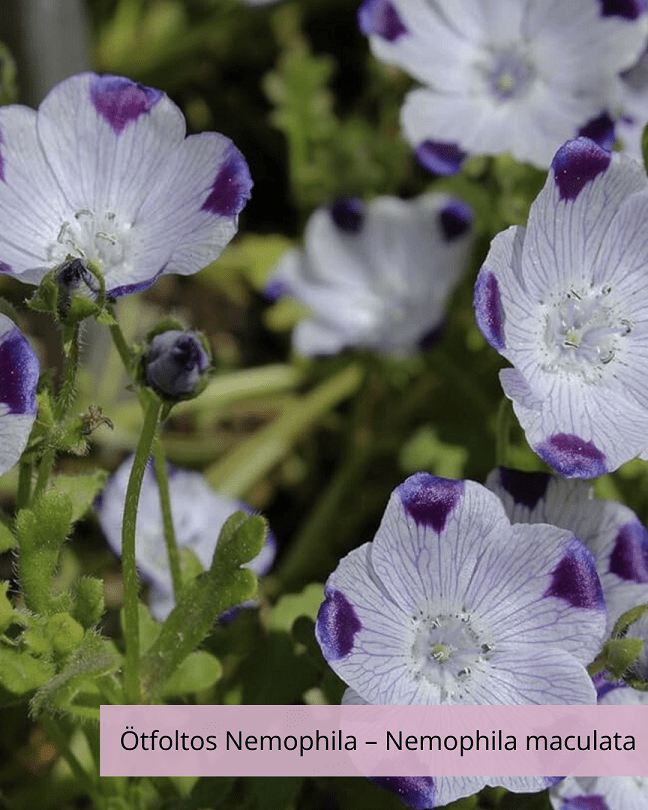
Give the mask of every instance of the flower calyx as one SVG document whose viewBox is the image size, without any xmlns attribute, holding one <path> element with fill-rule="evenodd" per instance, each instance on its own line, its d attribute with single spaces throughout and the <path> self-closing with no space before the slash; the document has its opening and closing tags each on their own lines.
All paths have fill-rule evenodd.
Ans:
<svg viewBox="0 0 648 810">
<path fill-rule="evenodd" d="M 142 353 L 140 368 L 140 381 L 143 385 L 152 389 L 167 404 L 193 398 L 203 391 L 207 383 L 212 360 L 211 353 L 207 340 L 202 333 L 182 328 L 181 324 L 169 319 L 160 324 L 148 337 Z"/>
</svg>

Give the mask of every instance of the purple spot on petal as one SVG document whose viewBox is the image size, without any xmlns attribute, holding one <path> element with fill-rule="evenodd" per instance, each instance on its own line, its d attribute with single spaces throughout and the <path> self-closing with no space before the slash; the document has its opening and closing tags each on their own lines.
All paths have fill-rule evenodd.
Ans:
<svg viewBox="0 0 648 810">
<path fill-rule="evenodd" d="M 563 775 L 558 777 L 544 777 L 545 785 L 548 788 L 552 787 L 561 782 L 566 778 Z"/>
<path fill-rule="evenodd" d="M 365 211 L 365 204 L 361 199 L 355 198 L 341 198 L 333 203 L 329 210 L 333 221 L 339 230 L 349 233 L 356 234 L 361 230 L 364 221 Z"/>
<path fill-rule="evenodd" d="M 637 18 L 646 11 L 647 5 L 646 0 L 601 0 L 602 12 L 603 16 L 618 16 L 633 20 Z"/>
<path fill-rule="evenodd" d="M 149 112 L 164 94 L 160 91 L 134 82 L 126 78 L 112 75 L 94 76 L 91 84 L 90 91 L 91 99 L 98 112 L 108 123 L 117 135 L 121 133 L 130 121 L 134 121 L 142 115 Z"/>
<path fill-rule="evenodd" d="M 572 434 L 559 433 L 549 437 L 546 441 L 534 448 L 535 452 L 548 464 L 566 477 L 593 478 L 608 472 L 606 456 L 592 443 Z"/>
<path fill-rule="evenodd" d="M 10 414 L 31 414 L 36 413 L 36 392 L 39 375 L 39 362 L 29 343 L 19 329 L 16 327 L 11 329 L 1 338 L 0 349 L 0 401 L 8 406 Z"/>
<path fill-rule="evenodd" d="M 411 476 L 402 484 L 396 490 L 400 496 L 404 508 L 417 524 L 431 528 L 438 533 L 442 531 L 449 516 L 456 507 L 463 494 L 464 488 L 464 481 L 455 481 L 437 477 L 427 473 L 422 472 Z"/>
<path fill-rule="evenodd" d="M 0 261 L 0 273 L 11 273 L 12 269 L 9 265 L 5 263 Z"/>
<path fill-rule="evenodd" d="M 608 694 L 620 688 L 629 688 L 625 682 L 621 680 L 613 681 L 609 680 L 607 672 L 604 671 L 599 673 L 592 678 L 597 694 L 597 700 L 600 701 Z"/>
<path fill-rule="evenodd" d="M 590 139 L 607 151 L 611 151 L 615 140 L 615 124 L 607 113 L 605 112 L 599 116 L 591 120 L 580 129 L 578 134 Z"/>
<path fill-rule="evenodd" d="M 329 661 L 338 660 L 349 654 L 353 647 L 355 635 L 362 627 L 354 608 L 342 592 L 326 588 L 325 595 L 325 600 L 320 607 L 317 618 L 316 635 L 325 658 Z"/>
<path fill-rule="evenodd" d="M 422 166 L 432 173 L 445 176 L 452 175 L 458 172 L 465 157 L 466 153 L 453 143 L 445 143 L 426 140 L 417 147 L 415 153 L 417 159 Z"/>
<path fill-rule="evenodd" d="M 513 498 L 516 503 L 532 509 L 536 506 L 539 500 L 545 496 L 547 488 L 552 476 L 541 472 L 523 472 L 503 467 L 498 470 L 500 484 Z"/>
<path fill-rule="evenodd" d="M 639 583 L 648 583 L 648 533 L 637 518 L 623 525 L 617 535 L 614 547 L 610 556 L 609 570 L 621 578 Z"/>
<path fill-rule="evenodd" d="M 111 298 L 116 298 L 124 295 L 143 291 L 151 287 L 157 280 L 164 271 L 164 267 L 151 278 L 144 281 L 112 288 L 107 290 L 107 295 Z"/>
<path fill-rule="evenodd" d="M 276 279 L 268 282 L 263 290 L 263 295 L 268 301 L 273 302 L 277 301 L 288 293 L 288 287 L 282 280 Z"/>
<path fill-rule="evenodd" d="M 201 209 L 213 214 L 228 217 L 234 216 L 240 212 L 251 195 L 252 182 L 248 166 L 242 154 L 234 145 L 230 145 L 226 153 L 225 158 L 212 185 L 211 190 Z"/>
<path fill-rule="evenodd" d="M 439 214 L 439 221 L 444 235 L 447 241 L 451 241 L 461 236 L 469 230 L 472 222 L 472 210 L 468 205 L 460 201 L 455 200 L 447 205 Z"/>
<path fill-rule="evenodd" d="M 366 35 L 376 34 L 390 42 L 397 40 L 400 36 L 407 34 L 407 30 L 399 16 L 393 4 L 387 0 L 365 0 L 358 12 L 358 21 L 361 32 Z"/>
<path fill-rule="evenodd" d="M 430 777 L 400 777 L 371 777 L 370 781 L 391 792 L 396 794 L 403 803 L 416 810 L 423 810 L 436 806 L 436 788 L 434 778 Z"/>
<path fill-rule="evenodd" d="M 605 610 L 605 605 L 600 581 L 597 574 L 594 557 L 586 546 L 573 536 L 566 546 L 565 554 L 552 573 L 552 583 L 542 596 L 559 598 L 567 602 L 574 607 L 595 610 Z"/>
<path fill-rule="evenodd" d="M 592 794 L 563 799 L 560 810 L 609 810 L 608 805 L 602 796 Z"/>
<path fill-rule="evenodd" d="M 498 282 L 495 274 L 483 267 L 478 276 L 474 291 L 474 303 L 476 322 L 485 338 L 499 352 L 505 348 L 505 340 L 504 329 L 505 317 L 501 301 Z"/>
<path fill-rule="evenodd" d="M 607 170 L 612 155 L 588 138 L 580 137 L 574 140 L 569 141 L 558 150 L 552 162 L 552 167 L 556 184 L 562 200 L 574 200 L 588 182 L 592 181 L 601 173 Z"/>
</svg>

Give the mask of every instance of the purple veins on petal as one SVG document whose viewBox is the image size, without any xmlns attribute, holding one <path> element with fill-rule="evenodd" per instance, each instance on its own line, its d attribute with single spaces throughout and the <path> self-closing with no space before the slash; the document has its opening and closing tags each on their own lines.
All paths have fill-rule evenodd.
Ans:
<svg viewBox="0 0 648 810">
<path fill-rule="evenodd" d="M 498 470 L 500 484 L 513 498 L 516 503 L 533 509 L 546 493 L 548 485 L 551 480 L 551 475 L 540 472 L 523 472 L 503 467 Z"/>
<path fill-rule="evenodd" d="M 356 633 L 362 629 L 362 625 L 352 605 L 343 593 L 334 589 L 325 589 L 325 600 L 320 607 L 317 618 L 316 633 L 324 655 L 328 661 L 338 660 L 349 654 L 353 648 Z"/>
<path fill-rule="evenodd" d="M 601 584 L 597 575 L 595 561 L 592 554 L 583 543 L 573 537 L 568 543 L 565 554 L 552 573 L 552 580 L 551 584 L 543 596 L 551 596 L 564 600 L 574 607 L 595 610 L 604 610 L 605 606 Z"/>
<path fill-rule="evenodd" d="M 12 414 L 32 414 L 37 412 L 36 391 L 39 374 L 39 363 L 28 341 L 16 327 L 8 332 L 2 339 L 0 346 L 0 401 L 7 405 Z"/>
<path fill-rule="evenodd" d="M 438 533 L 442 532 L 449 516 L 456 507 L 464 491 L 464 482 L 439 478 L 428 473 L 421 472 L 410 477 L 397 488 L 404 508 L 417 524 L 431 528 Z"/>
<path fill-rule="evenodd" d="M 447 205 L 439 214 L 439 220 L 443 234 L 449 242 L 463 235 L 470 227 L 472 223 L 472 212 L 469 206 L 462 202 L 455 200 Z"/>
<path fill-rule="evenodd" d="M 91 100 L 99 114 L 105 119 L 117 135 L 121 133 L 129 122 L 137 119 L 141 115 L 149 112 L 164 95 L 161 91 L 133 82 L 127 78 L 111 75 L 93 76 L 90 89 Z"/>
<path fill-rule="evenodd" d="M 415 154 L 417 159 L 421 165 L 429 171 L 437 175 L 448 176 L 457 173 L 461 167 L 461 165 L 466 156 L 466 152 L 462 150 L 454 143 L 437 142 L 430 140 L 425 140 L 416 149 Z"/>
<path fill-rule="evenodd" d="M 397 795 L 403 803 L 416 810 L 425 810 L 425 808 L 432 808 L 436 806 L 436 788 L 434 778 L 430 777 L 372 777 L 371 781 Z"/>
<path fill-rule="evenodd" d="M 588 138 L 580 137 L 566 143 L 558 150 L 552 162 L 552 167 L 561 198 L 565 200 L 574 200 L 586 184 L 608 169 L 612 155 Z"/>
<path fill-rule="evenodd" d="M 628 688 L 625 682 L 620 680 L 614 681 L 609 680 L 607 672 L 603 671 L 593 676 L 592 680 L 596 689 L 597 695 L 597 700 L 600 702 L 607 694 L 620 688 Z"/>
<path fill-rule="evenodd" d="M 401 36 L 407 33 L 407 29 L 400 18 L 393 4 L 387 0 L 365 0 L 358 12 L 358 21 L 361 32 L 366 35 L 376 34 L 391 42 L 395 41 Z"/>
<path fill-rule="evenodd" d="M 484 268 L 480 271 L 475 285 L 474 296 L 474 305 L 477 324 L 488 342 L 499 351 L 505 348 L 504 324 L 505 320 L 504 310 L 503 310 L 497 277 L 489 270 Z"/>
<path fill-rule="evenodd" d="M 610 810 L 603 797 L 599 795 L 585 795 L 564 799 L 561 806 L 561 810 Z"/>
<path fill-rule="evenodd" d="M 591 120 L 580 129 L 578 134 L 591 140 L 607 151 L 611 151 L 613 147 L 615 139 L 615 123 L 605 111 L 601 115 Z"/>
<path fill-rule="evenodd" d="M 10 273 L 13 271 L 12 270 L 11 266 L 4 262 L 0 262 L 0 273 Z"/>
<path fill-rule="evenodd" d="M 640 583 L 648 583 L 648 533 L 638 519 L 634 519 L 622 526 L 617 535 L 614 547 L 610 556 L 610 572 L 624 579 Z"/>
<path fill-rule="evenodd" d="M 363 201 L 357 198 L 342 198 L 337 200 L 331 205 L 330 210 L 331 217 L 338 229 L 344 232 L 356 234 L 361 230 L 364 221 L 365 213 L 365 206 Z"/>
<path fill-rule="evenodd" d="M 223 216 L 234 216 L 240 212 L 249 198 L 252 186 L 252 182 L 248 166 L 243 156 L 235 146 L 231 145 L 226 152 L 225 158 L 212 185 L 211 190 L 201 209 L 213 214 Z"/>
<path fill-rule="evenodd" d="M 608 472 L 607 460 L 605 455 L 592 443 L 572 434 L 559 433 L 549 437 L 546 441 L 534 448 L 535 452 L 552 467 L 567 477 L 593 478 Z"/>
<path fill-rule="evenodd" d="M 601 0 L 602 12 L 602 16 L 618 16 L 633 20 L 638 18 L 641 14 L 645 12 L 648 6 L 646 0 Z"/>
</svg>

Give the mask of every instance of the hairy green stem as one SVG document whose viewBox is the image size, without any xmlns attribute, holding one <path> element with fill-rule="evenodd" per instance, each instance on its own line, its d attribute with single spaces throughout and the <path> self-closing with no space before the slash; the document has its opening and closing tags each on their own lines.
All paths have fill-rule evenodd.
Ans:
<svg viewBox="0 0 648 810">
<path fill-rule="evenodd" d="M 55 449 L 51 447 L 44 453 L 40 463 L 37 479 L 33 494 L 33 500 L 35 500 L 43 494 L 45 490 L 54 464 L 55 454 Z"/>
<path fill-rule="evenodd" d="M 33 467 L 32 463 L 21 460 L 19 470 L 19 476 L 16 503 L 17 509 L 21 509 L 27 507 L 30 501 Z"/>
<path fill-rule="evenodd" d="M 159 436 L 156 435 L 153 444 L 153 459 L 159 494 L 163 521 L 164 533 L 176 604 L 179 598 L 182 587 L 182 582 L 180 560 L 173 522 L 165 455 Z"/>
<path fill-rule="evenodd" d="M 139 672 L 139 657 L 138 579 L 136 567 L 135 546 L 135 537 L 137 513 L 142 481 L 155 437 L 163 403 L 150 391 L 144 422 L 136 451 L 127 487 L 122 528 L 122 563 L 124 587 L 124 620 L 125 642 L 124 685 L 124 698 L 126 704 L 137 704 L 140 699 Z"/>
<path fill-rule="evenodd" d="M 74 327 L 69 349 L 65 354 L 62 378 L 54 409 L 55 418 L 59 420 L 63 419 L 74 400 L 76 393 L 76 385 L 79 366 L 79 326 L 77 323 Z"/>
</svg>

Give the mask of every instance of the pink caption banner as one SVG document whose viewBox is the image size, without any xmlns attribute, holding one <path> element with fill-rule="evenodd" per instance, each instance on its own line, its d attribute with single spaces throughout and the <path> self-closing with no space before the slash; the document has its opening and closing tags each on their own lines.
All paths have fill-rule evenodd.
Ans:
<svg viewBox="0 0 648 810">
<path fill-rule="evenodd" d="M 500 776 L 605 775 L 648 776 L 648 706 L 310 706 L 258 705 L 136 706 L 101 706 L 100 729 L 100 772 L 102 776 L 147 776 L 170 775 L 201 776 Z"/>
</svg>

